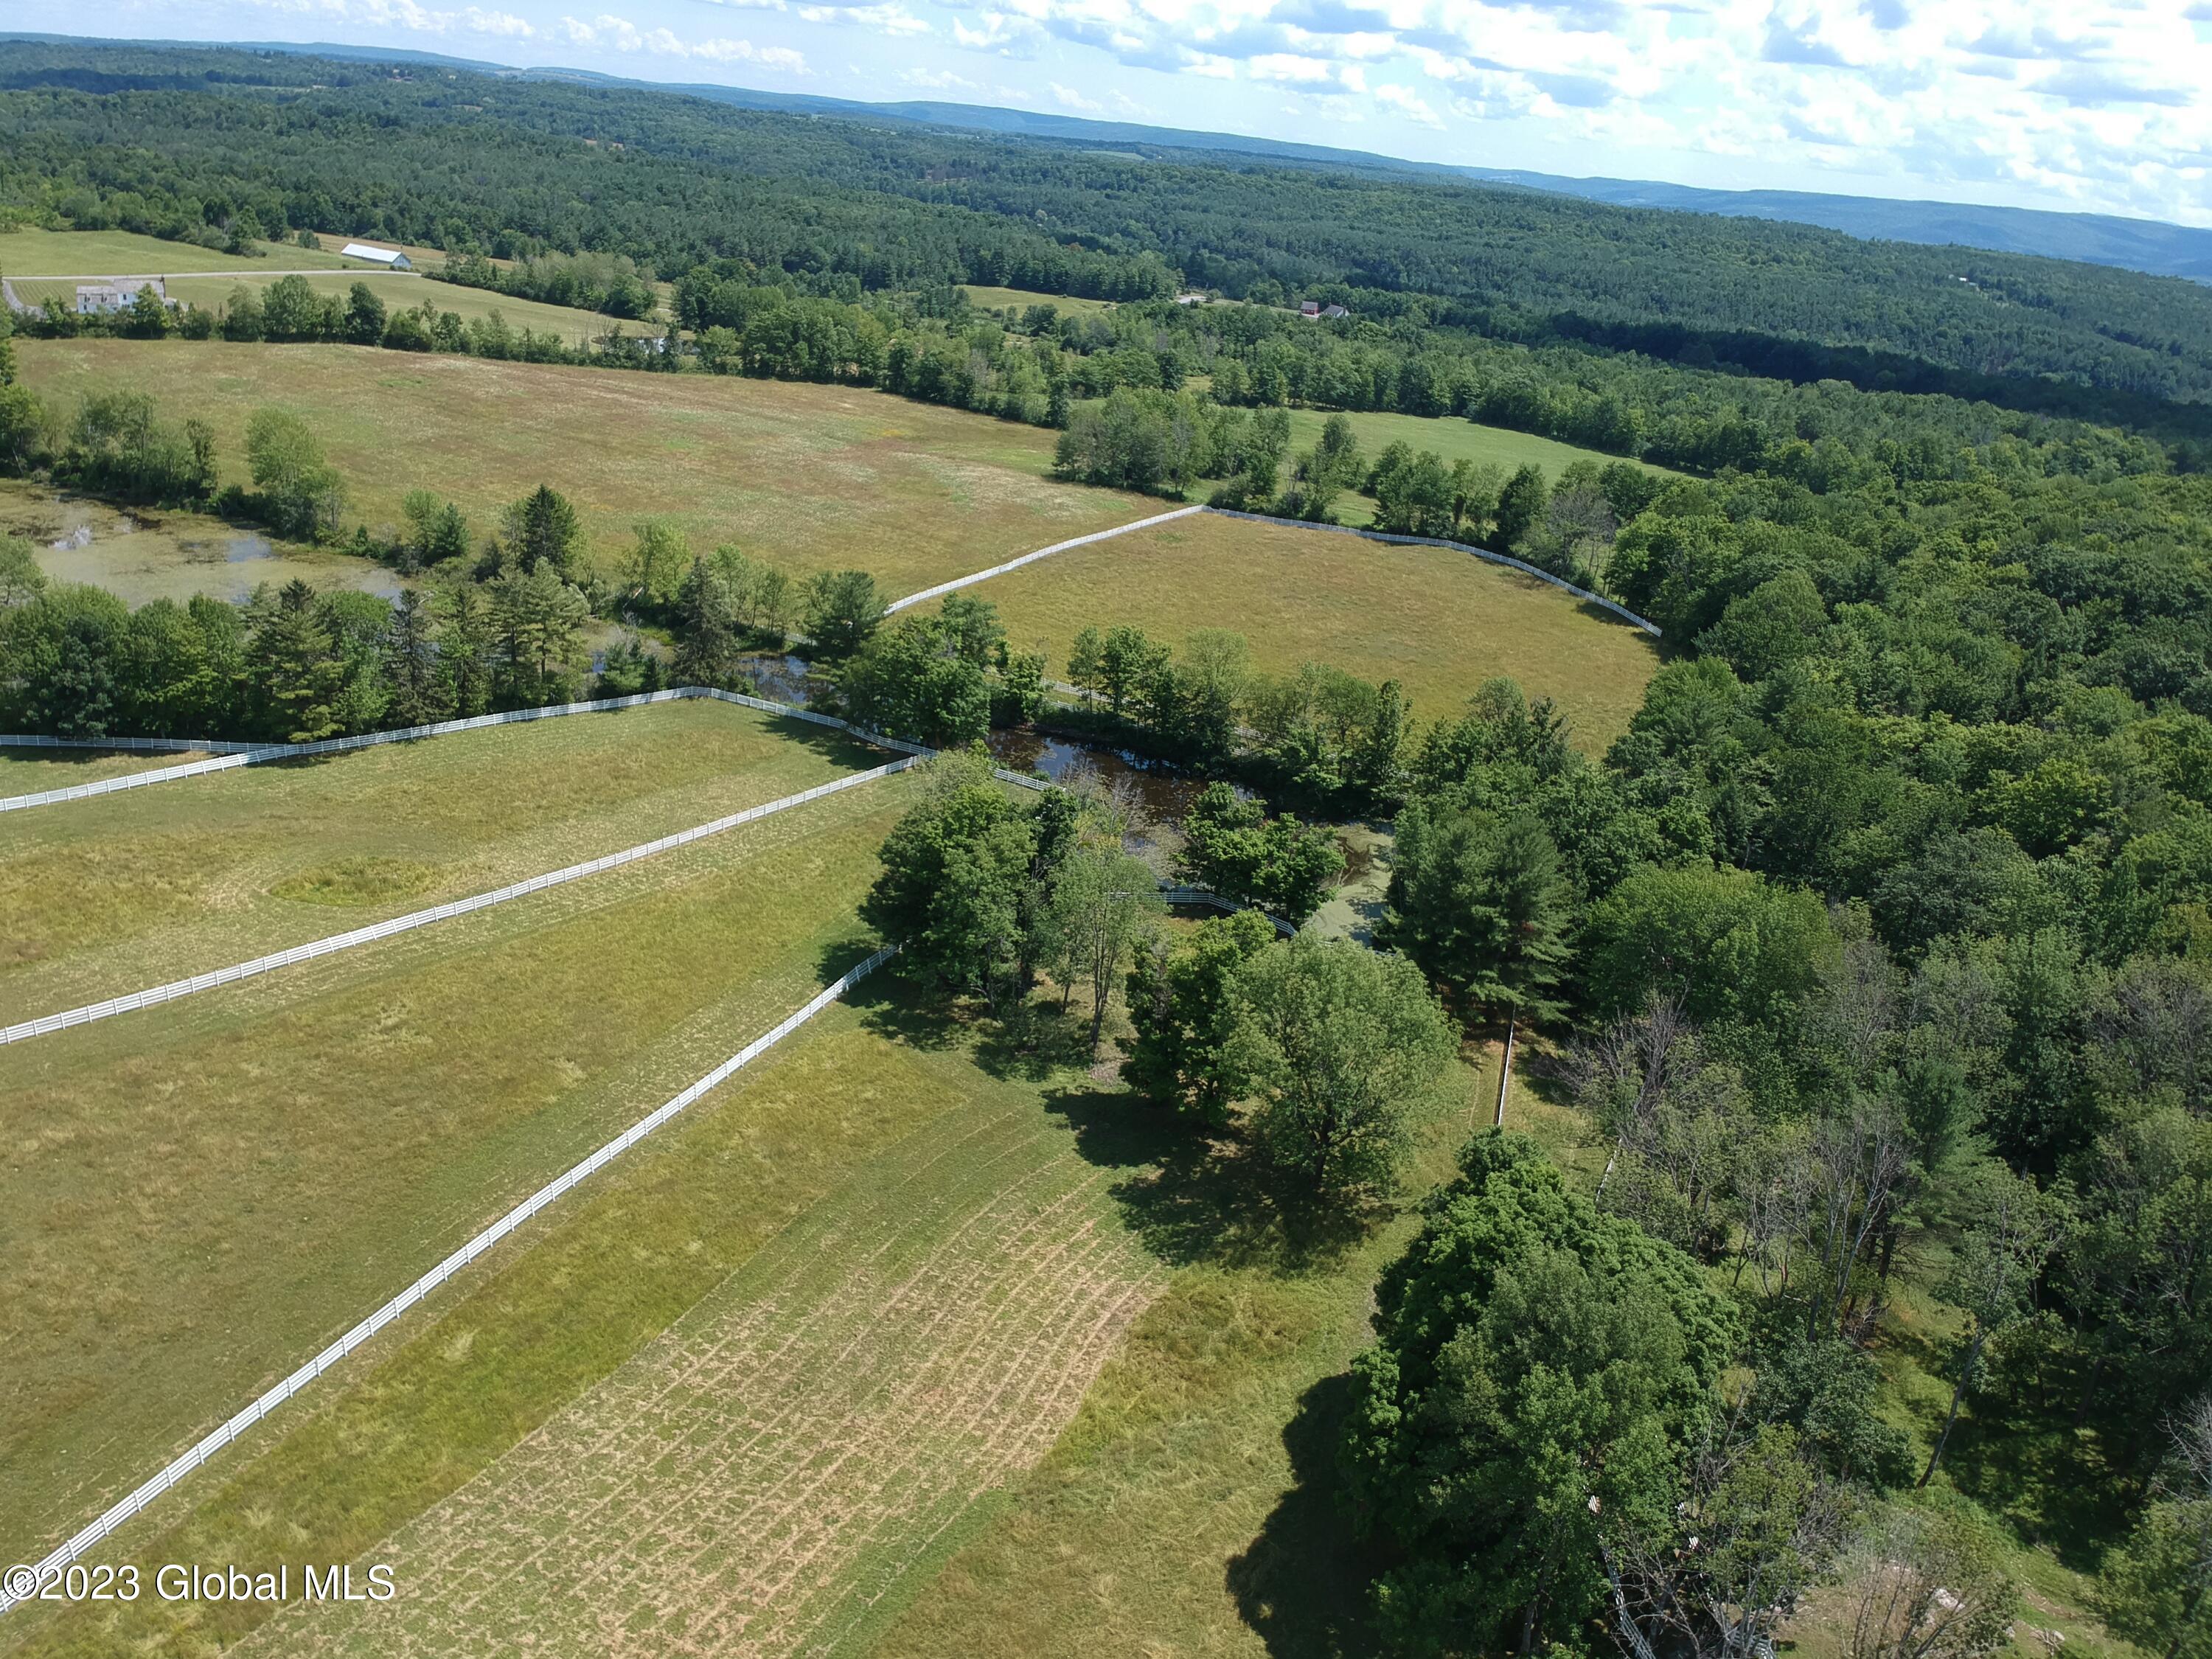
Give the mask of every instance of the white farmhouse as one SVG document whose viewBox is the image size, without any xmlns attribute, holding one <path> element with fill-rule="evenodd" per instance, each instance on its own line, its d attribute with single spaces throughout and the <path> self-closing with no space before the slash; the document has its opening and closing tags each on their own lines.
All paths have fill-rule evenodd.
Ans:
<svg viewBox="0 0 2212 1659">
<path fill-rule="evenodd" d="M 378 247 L 357 242 L 349 242 L 341 251 L 343 257 L 365 260 L 397 270 L 411 270 L 411 262 L 406 254 L 398 251 Z"/>
<path fill-rule="evenodd" d="M 101 283 L 79 284 L 76 289 L 76 313 L 81 315 L 109 315 L 129 309 L 142 289 L 150 289 L 156 299 L 169 304 L 163 279 L 157 277 L 120 279 Z"/>
</svg>

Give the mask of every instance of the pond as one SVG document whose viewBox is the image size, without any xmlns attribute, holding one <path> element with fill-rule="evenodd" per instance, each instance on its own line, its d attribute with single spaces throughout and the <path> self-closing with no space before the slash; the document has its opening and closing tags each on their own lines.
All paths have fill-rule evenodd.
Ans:
<svg viewBox="0 0 2212 1659">
<path fill-rule="evenodd" d="M 803 707 L 808 704 L 812 684 L 810 680 L 811 665 L 806 659 L 797 654 L 763 652 L 746 654 L 740 665 L 754 688 L 752 694 L 767 700 Z"/>
<path fill-rule="evenodd" d="M 991 731 L 986 744 L 1000 764 L 1012 770 L 1039 773 L 1073 790 L 1093 787 L 1134 808 L 1137 819 L 1130 838 L 1133 844 L 1152 842 L 1151 828 L 1178 823 L 1204 786 L 1203 781 L 1164 762 L 1125 750 L 1086 744 L 1027 729 Z"/>
<path fill-rule="evenodd" d="M 1095 788 L 1119 801 L 1132 820 L 1129 842 L 1134 851 L 1164 843 L 1162 829 L 1178 823 L 1203 783 L 1165 763 L 1133 753 L 1025 729 L 991 731 L 986 744 L 998 764 L 1013 771 L 1038 773 L 1074 788 Z M 748 654 L 741 664 L 757 696 L 804 708 L 822 687 L 807 659 L 797 653 L 761 653 Z"/>
</svg>

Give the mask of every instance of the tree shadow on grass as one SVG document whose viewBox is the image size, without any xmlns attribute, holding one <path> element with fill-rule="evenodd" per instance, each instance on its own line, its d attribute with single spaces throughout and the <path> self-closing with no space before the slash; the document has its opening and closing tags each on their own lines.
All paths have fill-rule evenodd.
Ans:
<svg viewBox="0 0 2212 1659">
<path fill-rule="evenodd" d="M 1317 1201 L 1297 1184 L 1283 1179 L 1261 1159 L 1237 1144 L 1208 1138 L 1139 1096 L 1100 1086 L 1054 1091 L 1046 1096 L 1046 1107 L 1073 1129 L 1079 1154 L 1097 1166 L 1127 1171 L 1109 1190 L 1131 1231 L 1156 1258 L 1174 1267 L 1206 1264 L 1296 1273 L 1322 1266 L 1364 1239 L 1376 1218 L 1372 1206 L 1351 1201 Z"/>
<path fill-rule="evenodd" d="M 875 971 L 847 991 L 842 1001 L 858 1013 L 867 1030 L 890 1040 L 922 1050 L 944 1051 L 967 1041 L 971 1026 L 933 989 L 902 973 L 895 960 Z M 872 941 L 846 939 L 827 945 L 817 961 L 819 982 L 826 987 L 877 949 Z"/>
<path fill-rule="evenodd" d="M 1372 1553 L 1351 1534 L 1335 1454 L 1349 1402 L 1351 1378 L 1341 1374 L 1319 1381 L 1306 1390 L 1282 1436 L 1296 1479 L 1245 1550 L 1230 1561 L 1224 1580 L 1243 1620 L 1277 1659 L 1365 1659 L 1382 1651 L 1368 1590 L 1376 1566 Z"/>
<path fill-rule="evenodd" d="M 2027 1542 L 2049 1547 L 2064 1566 L 2081 1573 L 2095 1574 L 2110 1545 L 2126 1535 L 2137 1513 L 2142 1486 L 2140 1475 L 2111 1463 L 2094 1432 L 2075 1431 L 2065 1416 L 2035 1417 L 2015 1422 L 1984 1421 L 1962 1416 L 1944 1453 L 1942 1473 L 1954 1487 L 2007 1522 Z"/>
<path fill-rule="evenodd" d="M 966 1047 L 980 1069 L 994 1079 L 1041 1083 L 1089 1061 L 1087 1023 L 1045 1003 L 1031 1001 L 1008 1021 L 995 1018 L 979 999 L 947 996 L 942 988 L 904 971 L 896 962 L 886 964 L 850 989 L 843 1000 L 860 1012 L 866 1027 L 879 1035 L 919 1049 L 939 1052 Z M 828 946 L 817 959 L 819 981 L 825 987 L 875 950 L 873 942 L 844 940 Z"/>
</svg>

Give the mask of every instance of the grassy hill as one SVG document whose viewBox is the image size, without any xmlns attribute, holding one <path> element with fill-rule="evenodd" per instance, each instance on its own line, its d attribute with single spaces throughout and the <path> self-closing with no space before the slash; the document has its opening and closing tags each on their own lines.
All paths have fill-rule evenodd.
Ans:
<svg viewBox="0 0 2212 1659">
<path fill-rule="evenodd" d="M 215 427 L 227 478 L 244 477 L 243 428 L 256 407 L 278 404 L 308 419 L 353 489 L 352 514 L 372 525 L 398 525 L 401 497 L 419 486 L 459 501 L 480 535 L 495 528 L 501 508 L 544 482 L 576 501 L 589 538 L 611 568 L 640 518 L 671 518 L 702 552 L 726 540 L 796 572 L 854 567 L 871 569 L 891 592 L 908 592 L 1056 541 L 1144 516 L 1158 503 L 1050 480 L 1053 434 L 854 388 L 694 375 L 666 377 L 342 347 L 80 339 L 18 343 L 23 378 L 64 410 L 94 386 L 148 391 L 171 418 L 198 414 Z"/>
<path fill-rule="evenodd" d="M 1485 679 L 1510 674 L 1534 696 L 1551 696 L 1569 716 L 1577 744 L 1600 750 L 1625 728 L 1661 658 L 1650 638 L 1534 578 L 1447 550 L 1389 545 L 1318 531 L 1200 515 L 1042 560 L 970 590 L 999 605 L 1011 639 L 1022 647 L 1042 642 L 1052 664 L 1065 664 L 1073 638 L 1085 625 L 1128 623 L 1176 644 L 1192 628 L 1225 627 L 1247 634 L 1257 668 L 1281 675 L 1311 659 L 1372 680 L 1398 678 L 1419 717 L 1451 718 Z"/>
</svg>

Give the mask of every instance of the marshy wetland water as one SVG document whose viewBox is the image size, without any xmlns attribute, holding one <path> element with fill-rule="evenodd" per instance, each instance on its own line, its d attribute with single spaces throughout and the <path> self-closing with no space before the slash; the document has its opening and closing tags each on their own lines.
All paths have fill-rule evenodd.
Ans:
<svg viewBox="0 0 2212 1659">
<path fill-rule="evenodd" d="M 209 515 L 163 509 L 120 507 L 33 484 L 10 481 L 0 483 L 0 534 L 19 535 L 32 542 L 39 565 L 50 580 L 94 584 L 112 591 L 133 607 L 165 597 L 180 604 L 198 593 L 239 604 L 264 580 L 279 586 L 297 577 L 320 589 L 352 588 L 396 598 L 403 585 L 392 571 L 363 558 L 275 542 L 253 529 Z"/>
</svg>

